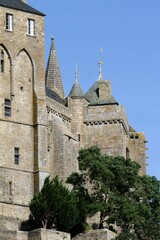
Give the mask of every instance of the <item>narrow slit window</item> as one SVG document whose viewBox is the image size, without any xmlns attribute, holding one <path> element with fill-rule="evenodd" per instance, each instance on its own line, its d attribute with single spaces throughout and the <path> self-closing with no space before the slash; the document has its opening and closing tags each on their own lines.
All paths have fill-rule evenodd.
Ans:
<svg viewBox="0 0 160 240">
<path fill-rule="evenodd" d="M 9 99 L 5 99 L 4 104 L 4 114 L 6 117 L 10 117 L 11 115 L 11 100 Z"/>
<path fill-rule="evenodd" d="M 126 159 L 129 159 L 130 157 L 130 153 L 128 148 L 126 148 Z"/>
<path fill-rule="evenodd" d="M 32 19 L 28 19 L 28 25 L 27 30 L 27 34 L 31 36 L 35 36 L 35 21 Z"/>
<path fill-rule="evenodd" d="M 80 143 L 80 134 L 78 134 L 78 140 Z"/>
<path fill-rule="evenodd" d="M 3 74 L 4 70 L 4 51 L 2 49 L 0 52 L 0 72 L 2 72 Z"/>
<path fill-rule="evenodd" d="M 12 14 L 6 13 L 6 30 L 9 31 L 13 31 L 13 15 Z"/>
<path fill-rule="evenodd" d="M 9 182 L 9 195 L 12 196 L 12 182 Z"/>
<path fill-rule="evenodd" d="M 20 156 L 19 152 L 19 148 L 17 147 L 15 147 L 14 150 L 14 161 L 15 165 L 19 165 Z"/>
</svg>

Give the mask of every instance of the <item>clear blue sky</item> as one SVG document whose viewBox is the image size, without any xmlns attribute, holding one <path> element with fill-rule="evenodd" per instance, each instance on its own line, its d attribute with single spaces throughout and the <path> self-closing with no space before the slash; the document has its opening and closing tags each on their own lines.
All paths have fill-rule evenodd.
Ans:
<svg viewBox="0 0 160 240">
<path fill-rule="evenodd" d="M 123 105 L 129 120 L 130 124 L 135 130 L 144 132 L 148 141 L 146 154 L 149 158 L 147 160 L 147 174 L 156 176 L 160 180 L 160 149 L 159 145 L 160 141 L 160 81 L 160 0 L 78 0 L 28 0 L 27 3 L 46 14 L 45 21 L 45 63 L 46 63 L 49 50 L 51 37 L 54 36 L 57 54 L 65 91 L 66 96 L 68 94 L 74 81 L 75 64 L 78 63 L 79 75 L 79 82 L 84 92 L 92 85 L 97 78 L 98 74 L 98 69 L 99 49 L 103 48 L 103 78 L 111 81 L 112 87 L 112 94 L 119 104 Z"/>
</svg>

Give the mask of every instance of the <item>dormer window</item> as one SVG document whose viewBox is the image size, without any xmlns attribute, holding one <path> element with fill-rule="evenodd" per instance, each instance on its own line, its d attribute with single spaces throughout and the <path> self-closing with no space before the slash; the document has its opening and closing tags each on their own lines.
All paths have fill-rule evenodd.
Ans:
<svg viewBox="0 0 160 240">
<path fill-rule="evenodd" d="M 13 31 L 13 15 L 12 14 L 6 13 L 6 30 L 9 31 Z"/>
<path fill-rule="evenodd" d="M 35 21 L 32 19 L 28 19 L 27 33 L 27 34 L 31 36 L 35 36 Z"/>
</svg>

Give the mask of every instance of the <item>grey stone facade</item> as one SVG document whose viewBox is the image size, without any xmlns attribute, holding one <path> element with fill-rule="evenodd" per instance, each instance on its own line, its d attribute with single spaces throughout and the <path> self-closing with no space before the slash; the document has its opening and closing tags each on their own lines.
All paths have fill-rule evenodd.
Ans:
<svg viewBox="0 0 160 240">
<path fill-rule="evenodd" d="M 92 87 L 84 95 L 81 89 L 76 75 L 75 82 L 68 97 L 64 98 L 63 84 L 59 68 L 53 38 L 52 41 L 46 72 L 44 70 L 44 14 L 32 8 L 25 3 L 27 1 L 16 0 L 0 1 L 0 21 L 2 24 L 0 30 L 0 138 L 1 145 L 0 150 L 0 229 L 16 231 L 21 221 L 27 219 L 29 215 L 28 204 L 34 193 L 40 190 L 43 184 L 45 177 L 49 175 L 53 176 L 58 175 L 63 182 L 71 172 L 78 170 L 78 165 L 77 158 L 79 149 L 97 145 L 104 153 L 109 155 L 129 157 L 141 164 L 140 174 L 145 174 L 145 138 L 143 133 L 136 132 L 129 124 L 123 108 L 114 99 L 111 94 L 111 86 L 110 81 L 103 80 L 100 74 Z"/>
</svg>

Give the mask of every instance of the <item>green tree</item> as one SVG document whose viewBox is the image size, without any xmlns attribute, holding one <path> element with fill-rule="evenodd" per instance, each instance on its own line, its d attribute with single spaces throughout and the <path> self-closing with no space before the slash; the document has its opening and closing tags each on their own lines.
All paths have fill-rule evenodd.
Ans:
<svg viewBox="0 0 160 240">
<path fill-rule="evenodd" d="M 159 183 L 156 178 L 145 176 L 138 176 L 138 172 L 140 167 L 136 162 L 120 157 L 114 157 L 103 155 L 97 147 L 92 147 L 88 149 L 82 149 L 79 153 L 79 158 L 78 156 L 80 173 L 72 173 L 67 180 L 67 182 L 73 185 L 73 189 L 79 196 L 79 200 L 85 211 L 86 215 L 84 216 L 85 220 L 89 216 L 99 211 L 100 215 L 99 228 L 103 228 L 104 224 L 108 224 L 108 228 L 112 227 L 115 225 L 120 227 L 121 233 L 116 239 L 136 239 L 147 240 L 158 239 L 156 237 L 158 230 L 155 234 L 155 229 L 159 226 L 160 218 L 159 204 L 160 205 Z M 154 238 L 148 238 L 151 234 Z M 159 235 L 158 234 L 160 240 L 160 233 Z"/>
<path fill-rule="evenodd" d="M 128 239 L 143 240 L 156 240 L 160 239 L 160 194 L 159 190 L 160 188 L 160 184 L 158 180 L 154 177 L 148 176 L 137 176 L 137 179 L 136 184 L 134 190 L 130 195 L 130 205 L 134 206 L 134 207 L 136 211 L 134 212 L 135 216 L 131 215 L 134 221 L 133 222 L 132 228 L 125 229 L 125 225 L 122 225 L 122 231 L 120 235 L 115 239 L 120 240 L 126 239 L 126 234 L 131 235 Z M 125 217 L 123 210 L 121 211 L 123 219 Z"/>
<path fill-rule="evenodd" d="M 77 206 L 75 194 L 71 192 L 64 186 L 61 184 L 63 183 L 58 180 L 58 177 L 56 177 L 52 180 L 50 180 L 48 176 L 44 182 L 44 184 L 41 191 L 35 195 L 34 196 L 29 205 L 30 210 L 32 214 L 32 216 L 36 223 L 36 226 L 46 228 L 56 228 L 57 230 L 69 232 L 72 229 L 76 222 L 78 213 L 77 210 Z"/>
</svg>

